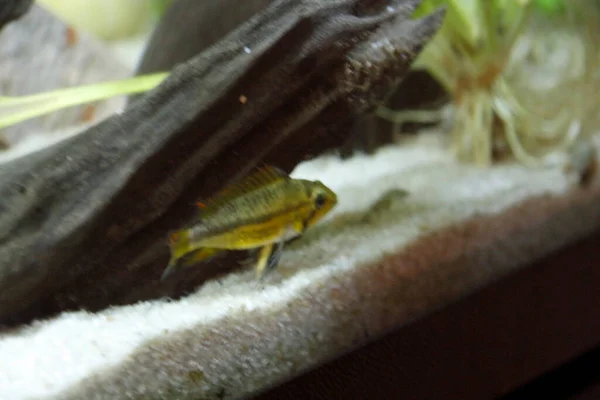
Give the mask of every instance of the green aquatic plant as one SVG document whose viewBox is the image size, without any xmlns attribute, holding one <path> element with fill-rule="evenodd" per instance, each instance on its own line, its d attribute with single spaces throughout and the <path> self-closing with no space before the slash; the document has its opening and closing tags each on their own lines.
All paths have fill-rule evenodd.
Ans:
<svg viewBox="0 0 600 400">
<path fill-rule="evenodd" d="M 155 18 L 159 19 L 166 11 L 171 4 L 173 0 L 151 0 L 151 10 Z"/>
<path fill-rule="evenodd" d="M 147 91 L 155 87 L 162 82 L 169 73 L 155 73 L 126 79 L 59 89 L 52 91 L 25 96 L 13 97 L 0 97 L 0 129 L 23 121 L 69 107 L 122 95 L 128 95 Z"/>
<path fill-rule="evenodd" d="M 427 44 L 412 68 L 427 70 L 451 96 L 452 147 L 459 159 L 486 166 L 509 154 L 528 166 L 540 165 L 549 152 L 565 150 L 581 132 L 591 109 L 598 106 L 595 96 L 598 89 L 600 56 L 596 27 L 599 21 L 598 8 L 587 0 L 488 0 L 425 0 L 415 13 L 415 17 L 420 17 L 443 5 L 447 8 L 446 19 L 441 29 L 431 42 Z M 394 114 L 394 110 L 380 109 L 378 115 L 391 121 L 431 122 L 442 119 L 446 114 L 428 110 L 408 110 Z"/>
<path fill-rule="evenodd" d="M 547 13 L 552 14 L 561 13 L 566 11 L 566 7 L 565 0 L 536 0 L 532 3 L 540 10 Z"/>
<path fill-rule="evenodd" d="M 156 12 L 165 0 L 85 0 L 38 0 L 37 3 L 56 15 L 61 20 L 79 30 L 85 31 L 105 41 L 125 40 L 145 33 L 151 26 L 156 17 Z"/>
</svg>

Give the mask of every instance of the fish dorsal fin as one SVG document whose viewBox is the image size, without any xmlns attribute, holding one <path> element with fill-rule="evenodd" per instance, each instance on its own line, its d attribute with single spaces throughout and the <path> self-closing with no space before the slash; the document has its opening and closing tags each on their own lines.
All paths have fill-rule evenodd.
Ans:
<svg viewBox="0 0 600 400">
<path fill-rule="evenodd" d="M 201 211 L 201 215 L 205 216 L 229 201 L 263 187 L 281 180 L 289 179 L 289 175 L 277 168 L 269 165 L 264 165 L 237 181 L 227 186 L 210 198 L 205 201 L 198 201 L 196 204 Z"/>
</svg>

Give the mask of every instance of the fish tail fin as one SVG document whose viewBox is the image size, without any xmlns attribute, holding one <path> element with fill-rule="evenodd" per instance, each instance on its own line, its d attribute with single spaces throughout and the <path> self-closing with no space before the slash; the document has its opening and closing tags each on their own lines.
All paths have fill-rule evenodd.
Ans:
<svg viewBox="0 0 600 400">
<path fill-rule="evenodd" d="M 207 248 L 202 248 L 198 250 L 191 252 L 181 259 L 180 266 L 185 267 L 200 263 L 200 262 L 204 262 L 208 261 L 223 251 L 222 249 L 206 247 Z"/>
<path fill-rule="evenodd" d="M 161 277 L 161 281 L 165 279 L 178 269 L 179 260 L 187 253 L 191 250 L 190 241 L 190 234 L 188 230 L 180 230 L 169 233 L 169 245 L 171 253 L 171 257 L 168 264 Z"/>
<path fill-rule="evenodd" d="M 187 253 L 191 251 L 190 234 L 189 230 L 186 229 L 182 230 L 174 231 L 169 234 L 169 246 L 171 251 L 171 255 L 172 259 L 178 259 Z"/>
<path fill-rule="evenodd" d="M 170 261 L 167 267 L 164 271 L 161 277 L 161 281 L 165 279 L 176 271 L 182 268 L 191 266 L 197 264 L 201 262 L 205 262 L 211 259 L 216 256 L 224 250 L 213 248 L 206 247 L 208 248 L 202 248 L 198 250 L 192 251 L 177 259 L 172 256 Z"/>
<path fill-rule="evenodd" d="M 163 281 L 168 277 L 172 275 L 175 271 L 179 269 L 178 263 L 176 258 L 175 260 L 172 256 L 170 261 L 168 265 L 163 272 L 161 276 L 160 280 Z"/>
</svg>

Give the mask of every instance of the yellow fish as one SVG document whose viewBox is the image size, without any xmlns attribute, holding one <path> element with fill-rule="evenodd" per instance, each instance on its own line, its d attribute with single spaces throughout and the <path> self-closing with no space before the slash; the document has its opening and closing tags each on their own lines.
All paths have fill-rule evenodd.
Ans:
<svg viewBox="0 0 600 400">
<path fill-rule="evenodd" d="M 171 259 L 162 276 L 161 280 L 172 274 L 176 269 L 205 261 L 228 250 L 247 250 L 260 249 L 256 269 L 257 278 L 261 278 L 269 271 L 276 267 L 281 256 L 284 242 L 298 236 L 325 216 L 337 203 L 337 195 L 320 181 L 293 179 L 284 172 L 271 166 L 265 166 L 238 182 L 226 188 L 204 203 L 197 203 L 201 210 L 198 222 L 188 227 L 171 233 L 169 239 Z"/>
</svg>

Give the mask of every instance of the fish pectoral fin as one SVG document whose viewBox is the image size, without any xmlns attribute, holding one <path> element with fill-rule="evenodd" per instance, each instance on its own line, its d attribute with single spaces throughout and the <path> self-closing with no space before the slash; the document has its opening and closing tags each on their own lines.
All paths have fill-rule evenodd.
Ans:
<svg viewBox="0 0 600 400">
<path fill-rule="evenodd" d="M 303 234 L 306 229 L 306 222 L 302 220 L 297 220 L 292 223 L 292 229 L 299 234 Z"/>
<path fill-rule="evenodd" d="M 283 253 L 283 241 L 278 242 L 264 246 L 260 251 L 258 260 L 256 266 L 256 273 L 257 279 L 261 279 L 270 271 L 276 268 L 280 260 Z"/>
<path fill-rule="evenodd" d="M 168 265 L 164 271 L 161 277 L 161 281 L 165 279 L 179 269 L 185 267 L 191 266 L 197 264 L 201 262 L 205 262 L 211 259 L 216 256 L 224 250 L 213 248 L 201 248 L 201 249 L 189 252 L 179 258 L 177 258 L 172 256 L 170 261 Z"/>
</svg>

